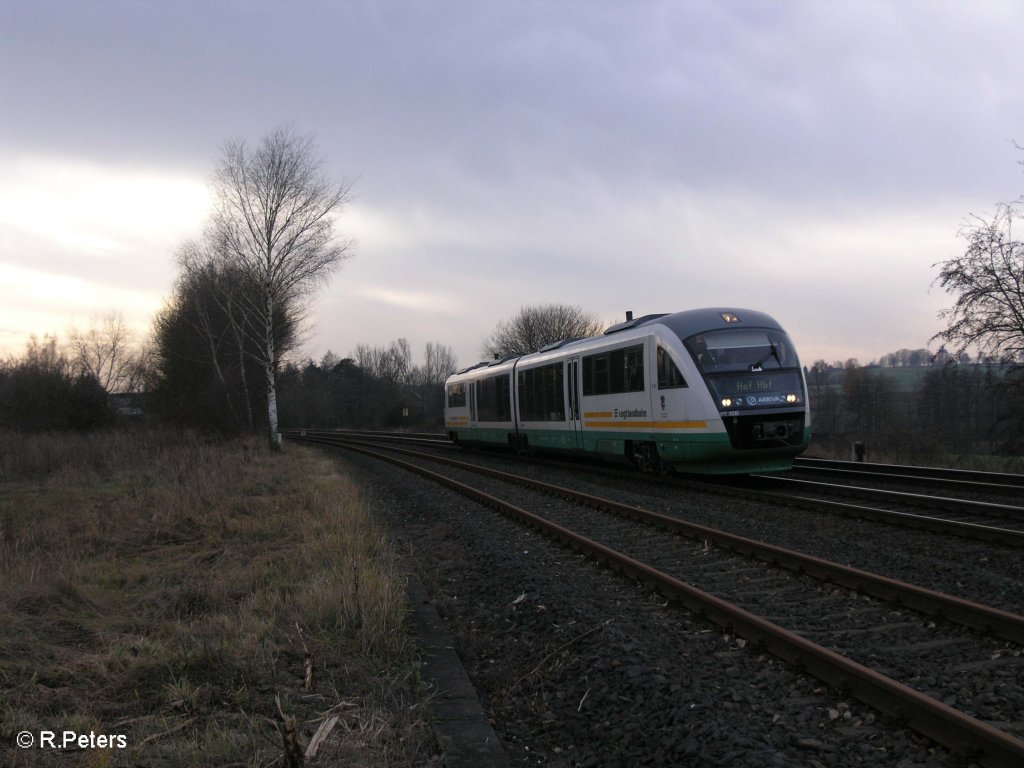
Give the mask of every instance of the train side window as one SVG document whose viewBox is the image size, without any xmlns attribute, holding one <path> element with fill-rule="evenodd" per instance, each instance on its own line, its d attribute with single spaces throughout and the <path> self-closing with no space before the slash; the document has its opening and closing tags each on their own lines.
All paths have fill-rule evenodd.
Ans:
<svg viewBox="0 0 1024 768">
<path fill-rule="evenodd" d="M 510 375 L 506 374 L 486 378 L 480 381 L 478 388 L 478 397 L 479 421 L 494 422 L 500 422 L 511 421 L 510 392 L 509 393 Z"/>
<path fill-rule="evenodd" d="M 558 363 L 518 372 L 519 406 L 521 418 L 525 421 L 565 421 L 565 402 L 563 386 L 563 363 Z"/>
<path fill-rule="evenodd" d="M 665 348 L 659 345 L 657 349 L 658 385 L 659 389 L 676 388 L 686 387 L 687 385 L 681 373 Z"/>
<path fill-rule="evenodd" d="M 583 358 L 583 394 L 588 396 L 605 394 L 609 393 L 608 372 L 608 358 L 607 354 L 587 356 Z"/>
<path fill-rule="evenodd" d="M 624 393 L 644 390 L 644 349 L 642 344 L 626 348 L 618 349 L 596 355 L 583 357 L 583 392 L 584 396 Z"/>
<path fill-rule="evenodd" d="M 447 391 L 448 401 L 448 407 L 452 408 L 457 407 L 466 407 L 466 391 L 464 383 L 460 382 L 458 383 L 450 384 Z"/>
<path fill-rule="evenodd" d="M 625 357 L 624 350 L 615 350 L 610 353 L 610 380 L 609 393 L 617 393 L 625 391 Z"/>
<path fill-rule="evenodd" d="M 644 349 L 642 345 L 637 345 L 623 350 L 624 356 L 624 378 L 622 392 L 644 391 Z"/>
<path fill-rule="evenodd" d="M 511 375 L 507 374 L 497 378 L 497 421 L 512 421 L 511 396 Z"/>
</svg>

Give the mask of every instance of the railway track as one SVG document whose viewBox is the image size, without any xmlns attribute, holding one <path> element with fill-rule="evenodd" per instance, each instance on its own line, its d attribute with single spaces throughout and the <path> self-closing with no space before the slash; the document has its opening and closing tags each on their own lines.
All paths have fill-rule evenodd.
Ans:
<svg viewBox="0 0 1024 768">
<path fill-rule="evenodd" d="M 721 492 L 743 497 L 765 499 L 841 515 L 1024 548 L 1024 508 L 1016 505 L 970 500 L 884 489 L 816 482 L 786 477 L 758 475 L 698 484 L 685 480 L 676 480 L 681 486 L 698 487 L 717 486 Z"/>
<path fill-rule="evenodd" d="M 981 606 L 740 537 L 566 489 L 489 470 L 481 482 L 481 468 L 431 455 L 401 458 L 349 444 L 456 489 L 632 575 L 655 584 L 660 591 L 784 659 L 801 665 L 830 684 L 849 687 L 858 697 L 883 711 L 905 717 L 915 729 L 958 751 L 976 755 L 985 765 L 1014 765 L 1024 763 L 1024 746 L 1013 726 L 1024 714 L 1018 684 L 1009 701 L 993 707 L 990 693 L 1021 674 L 1020 649 L 1024 619 L 1011 613 Z M 860 591 L 961 622 L 967 629 L 862 598 Z M 965 690 L 962 680 L 945 680 L 949 666 L 971 669 L 976 690 Z M 337 437 L 306 434 L 306 439 L 332 444 Z M 442 475 L 426 467 L 423 462 L 448 464 Z M 1010 643 L 981 636 L 976 630 L 992 631 Z M 960 703 L 971 712 L 966 713 L 943 702 Z M 880 665 L 904 684 L 871 667 Z M 980 719 L 1001 723 L 1009 732 Z M 533 512 L 521 508 L 524 496 Z M 686 537 L 664 535 L 663 528 Z"/>
<path fill-rule="evenodd" d="M 654 476 L 646 475 L 642 482 L 662 483 L 685 489 L 724 494 L 736 498 L 780 504 L 821 512 L 1024 548 L 1024 506 L 871 487 L 853 486 L 843 482 L 814 482 L 784 475 L 693 478 L 684 475 Z M 368 431 L 300 430 L 309 436 L 327 439 L 365 439 L 380 442 L 453 448 L 444 435 L 435 433 L 388 433 Z M 614 466 L 589 463 L 571 464 L 554 460 L 533 458 L 529 460 L 555 466 L 573 466 L 578 471 L 589 471 L 635 479 L 638 473 Z M 978 476 L 995 474 L 968 472 L 963 480 L 945 477 L 943 489 L 976 490 Z M 1011 494 L 1023 479 L 1015 475 L 998 475 L 1002 480 L 996 487 Z M 871 471 L 866 477 L 906 480 L 907 473 Z M 924 469 L 914 477 L 938 479 L 944 471 Z M 854 470 L 844 469 L 844 479 Z M 964 471 L 950 470 L 957 477 Z M 832 464 L 853 464 L 849 462 L 828 462 Z M 878 465 L 892 469 L 912 469 Z"/>
<path fill-rule="evenodd" d="M 752 475 L 758 482 L 782 487 L 786 486 L 833 494 L 925 509 L 931 512 L 951 513 L 964 518 L 991 521 L 1007 521 L 1011 523 L 1024 524 L 1024 508 L 1018 505 L 895 490 L 874 488 L 827 482 L 814 481 L 787 476 Z"/>
<path fill-rule="evenodd" d="M 909 466 L 803 458 L 794 459 L 794 469 L 798 471 L 843 478 L 884 479 L 963 490 L 981 490 L 1018 495 L 1024 493 L 1024 476 L 1016 474 L 915 466 Z"/>
</svg>

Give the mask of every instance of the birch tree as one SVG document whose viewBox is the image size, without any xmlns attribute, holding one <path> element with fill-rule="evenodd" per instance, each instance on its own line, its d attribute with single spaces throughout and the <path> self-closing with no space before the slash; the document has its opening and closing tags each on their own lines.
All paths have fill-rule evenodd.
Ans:
<svg viewBox="0 0 1024 768">
<path fill-rule="evenodd" d="M 276 326 L 302 316 L 314 292 L 350 254 L 351 243 L 334 235 L 335 216 L 348 200 L 349 184 L 332 184 L 323 173 L 311 136 L 297 136 L 290 128 L 270 132 L 253 151 L 240 141 L 228 142 L 214 177 L 215 208 L 211 234 L 226 262 L 255 286 L 244 298 L 252 321 L 248 326 L 256 338 L 265 379 L 269 433 L 272 448 L 280 449 L 275 376 L 282 351 L 275 347 Z"/>
</svg>

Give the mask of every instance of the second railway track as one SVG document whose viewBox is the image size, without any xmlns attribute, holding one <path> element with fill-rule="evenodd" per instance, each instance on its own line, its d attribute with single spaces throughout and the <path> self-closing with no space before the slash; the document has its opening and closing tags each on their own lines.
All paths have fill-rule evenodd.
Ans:
<svg viewBox="0 0 1024 768">
<path fill-rule="evenodd" d="M 1024 548 L 1024 509 L 1019 504 L 946 497 L 933 494 L 913 493 L 887 488 L 852 486 L 842 482 L 811 482 L 784 474 L 779 475 L 701 479 L 688 475 L 645 476 L 648 483 L 666 483 L 686 488 L 716 492 L 740 498 L 765 501 L 839 515 Z M 302 436 L 325 440 L 364 439 L 383 443 L 453 448 L 444 435 L 435 433 L 387 433 L 368 431 L 301 430 Z M 945 478 L 944 487 L 975 488 L 977 477 L 995 473 L 970 473 L 913 468 L 924 478 Z M 590 462 L 574 465 L 582 471 L 600 471 L 604 474 L 638 478 L 636 472 Z M 1019 485 L 1024 488 L 1024 479 L 1011 475 L 997 475 L 1001 480 L 997 487 L 1011 492 Z M 889 468 L 891 472 L 868 472 L 869 476 L 891 478 L 903 476 L 892 465 L 869 465 Z M 830 467 L 853 464 L 849 462 L 822 462 Z M 843 468 L 841 477 L 846 478 L 853 470 Z M 289 434 L 298 437 L 300 430 L 290 430 Z M 952 479 L 967 474 L 967 480 Z M 558 461 L 543 461 L 550 465 Z"/>
</svg>

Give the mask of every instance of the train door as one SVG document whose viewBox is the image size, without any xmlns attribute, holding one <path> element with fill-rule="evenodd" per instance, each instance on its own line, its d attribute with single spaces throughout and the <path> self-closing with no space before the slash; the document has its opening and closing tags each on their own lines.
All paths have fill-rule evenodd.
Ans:
<svg viewBox="0 0 1024 768">
<path fill-rule="evenodd" d="M 687 384 L 669 350 L 661 341 L 655 338 L 652 346 L 654 379 L 652 406 L 654 421 L 661 422 L 666 428 L 671 423 L 685 422 L 687 417 L 687 402 L 689 394 Z"/>
<path fill-rule="evenodd" d="M 474 381 L 469 383 L 468 397 L 469 411 L 469 424 L 472 428 L 477 426 L 477 382 Z"/>
<path fill-rule="evenodd" d="M 580 357 L 573 357 L 566 361 L 567 373 L 566 378 L 568 394 L 568 402 L 567 417 L 570 423 L 573 434 L 572 444 L 575 449 L 583 449 L 582 420 L 580 397 L 581 388 L 580 383 Z"/>
</svg>

